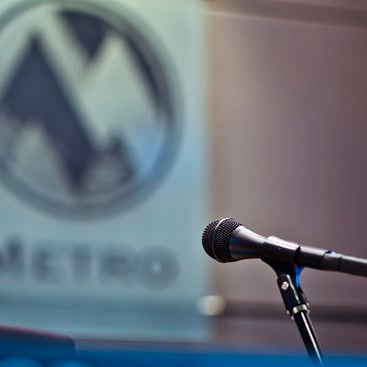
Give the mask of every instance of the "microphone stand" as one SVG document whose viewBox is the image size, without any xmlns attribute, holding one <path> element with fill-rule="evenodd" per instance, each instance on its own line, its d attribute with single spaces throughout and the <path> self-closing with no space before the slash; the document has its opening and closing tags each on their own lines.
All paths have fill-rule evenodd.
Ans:
<svg viewBox="0 0 367 367">
<path fill-rule="evenodd" d="M 273 261 L 264 261 L 274 269 L 278 277 L 277 284 L 281 294 L 287 312 L 296 323 L 310 358 L 315 364 L 323 365 L 323 360 L 322 355 L 315 331 L 312 325 L 309 315 L 309 304 L 300 286 L 299 278 L 300 274 L 303 269 L 294 264 L 285 263 Z"/>
</svg>

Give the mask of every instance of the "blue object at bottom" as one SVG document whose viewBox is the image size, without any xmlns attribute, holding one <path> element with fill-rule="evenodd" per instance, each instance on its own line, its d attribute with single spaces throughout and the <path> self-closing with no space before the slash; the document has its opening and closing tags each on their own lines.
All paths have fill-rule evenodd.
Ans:
<svg viewBox="0 0 367 367">
<path fill-rule="evenodd" d="M 249 354 L 226 351 L 218 352 L 212 350 L 208 351 L 189 350 L 153 349 L 145 350 L 142 348 L 131 350 L 120 349 L 106 350 L 89 350 L 77 351 L 74 356 L 51 355 L 35 356 L 22 356 L 20 350 L 18 356 L 13 354 L 7 356 L 4 352 L 0 357 L 0 367 L 121 367 L 125 366 L 132 367 L 146 367 L 150 366 L 165 367 L 235 367 L 252 366 L 259 367 L 263 366 L 280 367 L 291 367 L 315 366 L 307 356 L 283 355 L 263 355 Z M 352 366 L 358 367 L 367 365 L 367 356 L 329 356 L 325 358 L 325 366 L 335 367 Z"/>
</svg>

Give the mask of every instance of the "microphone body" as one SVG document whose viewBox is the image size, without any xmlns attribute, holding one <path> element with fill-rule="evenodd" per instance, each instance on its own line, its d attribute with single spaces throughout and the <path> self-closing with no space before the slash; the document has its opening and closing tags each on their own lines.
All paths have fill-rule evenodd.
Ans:
<svg viewBox="0 0 367 367">
<path fill-rule="evenodd" d="M 266 262 L 292 263 L 300 267 L 308 267 L 321 270 L 337 271 L 367 277 L 367 260 L 335 253 L 330 250 L 307 246 L 302 245 L 275 237 L 276 236 L 265 237 L 250 230 L 232 218 L 225 218 L 212 222 L 204 229 L 202 240 L 203 246 L 208 255 L 220 262 L 229 262 L 253 258 L 259 258 Z"/>
</svg>

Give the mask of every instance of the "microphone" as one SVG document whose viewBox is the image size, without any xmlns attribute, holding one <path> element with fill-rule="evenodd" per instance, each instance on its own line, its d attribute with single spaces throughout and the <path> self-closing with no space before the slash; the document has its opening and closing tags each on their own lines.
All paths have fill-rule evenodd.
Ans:
<svg viewBox="0 0 367 367">
<path fill-rule="evenodd" d="M 338 254 L 330 250 L 307 246 L 284 240 L 274 236 L 266 237 L 256 233 L 250 230 L 232 218 L 224 218 L 215 220 L 207 225 L 203 232 L 202 239 L 202 244 L 205 251 L 209 256 L 218 261 L 224 263 L 253 258 L 259 258 L 265 262 L 270 263 L 292 263 L 300 267 L 308 267 L 321 270 L 336 271 L 360 276 L 367 277 L 367 260 L 350 256 Z"/>
</svg>

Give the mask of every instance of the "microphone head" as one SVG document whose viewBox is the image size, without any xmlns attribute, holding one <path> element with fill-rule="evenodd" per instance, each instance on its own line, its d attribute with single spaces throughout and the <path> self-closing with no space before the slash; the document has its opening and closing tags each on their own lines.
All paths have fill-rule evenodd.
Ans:
<svg viewBox="0 0 367 367">
<path fill-rule="evenodd" d="M 232 218 L 224 218 L 222 219 L 218 219 L 208 224 L 204 230 L 202 236 L 202 244 L 205 251 L 209 256 L 218 261 L 223 263 L 228 262 L 236 261 L 237 260 L 232 258 L 229 247 L 230 240 L 233 232 L 237 227 L 243 225 Z"/>
</svg>

